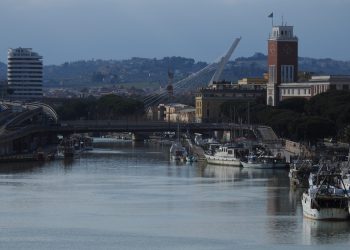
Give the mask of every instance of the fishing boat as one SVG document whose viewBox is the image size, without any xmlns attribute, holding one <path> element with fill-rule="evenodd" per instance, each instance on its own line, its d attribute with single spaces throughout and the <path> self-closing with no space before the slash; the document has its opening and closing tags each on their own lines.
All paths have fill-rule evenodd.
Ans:
<svg viewBox="0 0 350 250">
<path fill-rule="evenodd" d="M 187 156 L 187 152 L 186 148 L 182 146 L 182 144 L 178 141 L 174 141 L 176 142 L 173 142 L 170 148 L 170 154 L 171 160 L 176 161 L 185 161 Z"/>
<path fill-rule="evenodd" d="M 241 161 L 242 166 L 245 168 L 254 168 L 265 169 L 269 169 L 286 168 L 287 166 L 285 159 L 279 157 L 263 155 L 258 156 L 254 154 L 249 154 L 246 161 Z"/>
<path fill-rule="evenodd" d="M 215 152 L 211 153 L 206 153 L 205 156 L 206 159 L 209 164 L 220 165 L 233 166 L 237 167 L 241 166 L 241 164 L 240 160 L 237 156 L 235 147 L 229 146 L 220 146 Z"/>
<path fill-rule="evenodd" d="M 345 184 L 344 183 L 341 174 L 329 171 L 323 171 L 321 170 L 316 174 L 311 173 L 309 179 L 309 187 L 307 191 L 303 193 L 302 198 L 302 202 L 303 212 L 304 216 L 312 219 L 319 220 L 344 220 L 348 219 L 349 215 L 349 204 L 348 206 L 349 199 L 348 192 L 341 186 Z"/>
</svg>

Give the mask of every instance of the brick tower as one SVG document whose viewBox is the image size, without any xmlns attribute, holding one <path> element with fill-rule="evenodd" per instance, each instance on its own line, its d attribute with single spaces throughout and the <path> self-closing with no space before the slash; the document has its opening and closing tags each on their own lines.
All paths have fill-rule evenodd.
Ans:
<svg viewBox="0 0 350 250">
<path fill-rule="evenodd" d="M 269 80 L 267 86 L 267 105 L 272 106 L 278 105 L 279 97 L 279 90 L 278 86 L 282 83 L 288 83 L 297 81 L 298 69 L 298 38 L 293 35 L 293 26 L 281 25 L 283 26 L 273 26 L 268 42 L 268 72 Z"/>
</svg>

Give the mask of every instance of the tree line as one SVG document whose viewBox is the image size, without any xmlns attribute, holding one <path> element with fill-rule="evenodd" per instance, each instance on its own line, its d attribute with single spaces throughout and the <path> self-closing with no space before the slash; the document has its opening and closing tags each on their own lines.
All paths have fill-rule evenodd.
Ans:
<svg viewBox="0 0 350 250">
<path fill-rule="evenodd" d="M 308 141 L 314 144 L 319 138 L 332 137 L 336 137 L 343 139 L 350 138 L 350 93 L 345 91 L 338 91 L 334 90 L 323 93 L 313 97 L 309 100 L 301 98 L 292 98 L 281 101 L 278 107 L 270 107 L 265 104 L 265 99 L 259 99 L 249 104 L 245 103 L 239 103 L 230 101 L 222 104 L 221 109 L 227 120 L 232 120 L 233 110 L 235 111 L 234 115 L 247 123 L 249 113 L 251 123 L 270 125 L 280 137 L 288 138 L 292 140 L 301 141 Z"/>
<path fill-rule="evenodd" d="M 113 93 L 109 95 L 105 95 L 100 98 L 96 98 L 92 97 L 86 98 L 68 99 L 60 106 L 56 110 L 61 120 L 78 120 L 76 119 L 85 120 L 117 120 L 129 118 L 136 118 L 144 114 L 144 105 L 142 101 L 136 99 L 114 95 Z"/>
</svg>

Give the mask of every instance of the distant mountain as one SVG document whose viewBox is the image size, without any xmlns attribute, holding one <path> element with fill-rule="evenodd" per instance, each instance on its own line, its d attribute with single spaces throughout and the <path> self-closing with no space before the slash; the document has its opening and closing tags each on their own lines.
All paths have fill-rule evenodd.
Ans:
<svg viewBox="0 0 350 250">
<path fill-rule="evenodd" d="M 327 58 L 325 59 L 318 59 L 308 58 L 304 57 L 306 58 L 299 58 L 299 66 L 300 70 L 305 71 L 313 72 L 316 74 L 322 74 L 327 75 L 331 74 L 338 75 L 350 75 L 350 61 L 340 61 Z"/>
<path fill-rule="evenodd" d="M 44 86 L 83 87 L 103 85 L 108 84 L 131 83 L 158 83 L 162 85 L 166 84 L 168 80 L 168 70 L 174 71 L 175 82 L 207 66 L 206 62 L 197 62 L 193 59 L 180 57 L 167 57 L 160 59 L 155 58 L 151 59 L 135 57 L 127 60 L 94 60 L 69 62 L 59 65 L 50 65 L 44 67 Z M 230 81 L 235 81 L 244 77 L 260 77 L 266 72 L 267 64 L 267 56 L 261 53 L 256 53 L 250 57 L 241 57 L 237 58 L 233 61 L 228 62 L 221 78 Z M 316 74 L 346 74 L 350 75 L 350 61 L 341 61 L 329 59 L 321 59 L 305 58 L 301 57 L 299 60 L 299 70 L 313 72 Z M 6 65 L 0 62 L 0 79 L 6 79 Z M 202 80 L 204 85 L 210 80 L 212 73 L 202 76 Z"/>
<path fill-rule="evenodd" d="M 118 60 L 100 60 L 80 61 L 67 63 L 57 66 L 45 66 L 44 71 L 45 85 L 50 86 L 65 86 L 70 87 L 78 85 L 83 85 L 87 86 L 91 85 L 104 84 L 133 83 L 141 83 L 148 82 L 152 83 L 157 82 L 164 85 L 167 81 L 168 75 L 168 70 L 174 71 L 175 79 L 181 79 L 201 69 L 207 65 L 205 62 L 197 62 L 193 59 L 178 57 L 166 57 L 162 59 L 133 58 L 126 60 L 116 61 Z"/>
</svg>

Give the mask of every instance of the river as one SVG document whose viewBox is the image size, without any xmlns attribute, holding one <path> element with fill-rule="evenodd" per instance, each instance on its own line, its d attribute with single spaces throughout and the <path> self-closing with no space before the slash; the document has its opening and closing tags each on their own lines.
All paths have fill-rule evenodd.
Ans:
<svg viewBox="0 0 350 250">
<path fill-rule="evenodd" d="M 71 161 L 55 161 L 43 164 L 35 163 L 0 164 L 0 249 L 172 249 L 293 249 L 297 248 L 312 249 L 343 249 L 350 245 L 350 222 L 317 222 L 303 218 L 300 200 L 300 191 L 295 192 L 290 189 L 287 171 L 252 170 L 196 164 L 177 164 L 169 162 L 168 147 L 122 142 L 97 144 L 93 151 L 85 153 Z"/>
</svg>

